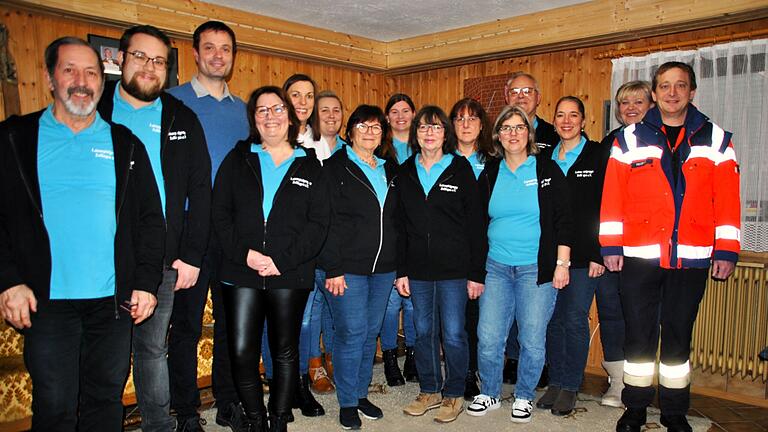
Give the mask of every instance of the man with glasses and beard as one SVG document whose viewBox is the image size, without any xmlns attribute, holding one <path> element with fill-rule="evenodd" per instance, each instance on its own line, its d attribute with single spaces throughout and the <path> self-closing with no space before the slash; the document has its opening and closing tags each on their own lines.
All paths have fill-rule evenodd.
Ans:
<svg viewBox="0 0 768 432">
<path fill-rule="evenodd" d="M 0 314 L 25 335 L 24 360 L 33 382 L 32 431 L 121 431 L 123 410 L 121 397 L 128 372 L 132 323 L 143 323 L 154 311 L 163 255 L 163 219 L 158 193 L 145 147 L 125 127 L 105 121 L 95 110 L 104 88 L 104 75 L 98 53 L 83 40 L 65 36 L 52 42 L 45 50 L 46 77 L 54 100 L 45 110 L 0 122 Z"/>
<path fill-rule="evenodd" d="M 134 383 L 144 431 L 172 431 L 176 423 L 170 415 L 170 395 L 167 356 L 167 336 L 175 291 L 195 286 L 208 238 L 210 215 L 211 184 L 210 161 L 203 131 L 196 115 L 181 102 L 163 91 L 167 78 L 171 48 L 170 40 L 164 33 L 152 26 L 142 25 L 127 29 L 121 38 L 118 58 L 122 71 L 122 79 L 117 83 L 108 83 L 99 105 L 99 112 L 104 118 L 126 126 L 144 143 L 150 160 L 165 217 L 166 226 L 163 277 L 157 292 L 158 307 L 151 318 L 134 329 L 133 347 L 134 361 Z"/>
</svg>

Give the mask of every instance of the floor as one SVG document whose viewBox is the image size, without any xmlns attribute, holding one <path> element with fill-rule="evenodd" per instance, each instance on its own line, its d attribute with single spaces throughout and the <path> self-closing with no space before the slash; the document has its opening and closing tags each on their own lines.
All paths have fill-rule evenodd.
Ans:
<svg viewBox="0 0 768 432">
<path fill-rule="evenodd" d="M 693 394 L 691 398 L 691 408 L 688 415 L 708 418 L 713 424 L 709 431 L 714 432 L 718 431 L 739 432 L 745 431 L 754 432 L 768 431 L 768 409 L 710 397 Z M 607 385 L 604 377 L 587 374 L 582 385 L 582 392 L 594 396 L 599 396 L 605 389 Z M 130 414 L 126 420 L 126 430 L 138 429 L 140 417 L 135 407 L 128 407 L 126 411 Z M 202 390 L 201 395 L 203 402 L 201 410 L 209 409 L 215 404 L 210 387 Z"/>
</svg>

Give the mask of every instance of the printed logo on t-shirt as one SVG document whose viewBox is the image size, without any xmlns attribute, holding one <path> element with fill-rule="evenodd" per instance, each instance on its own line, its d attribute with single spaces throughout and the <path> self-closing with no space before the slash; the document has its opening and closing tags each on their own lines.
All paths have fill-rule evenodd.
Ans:
<svg viewBox="0 0 768 432">
<path fill-rule="evenodd" d="M 161 133 L 161 125 L 152 123 L 150 123 L 149 126 L 152 132 L 157 134 Z"/>
<path fill-rule="evenodd" d="M 531 179 L 529 179 L 524 181 L 523 183 L 525 187 L 537 186 L 538 184 L 538 180 L 535 178 Z"/>
<path fill-rule="evenodd" d="M 109 160 L 114 160 L 114 155 L 113 150 L 105 149 L 103 149 L 91 148 L 91 151 L 94 156 L 94 157 Z"/>
<path fill-rule="evenodd" d="M 453 193 L 457 192 L 459 188 L 458 186 L 440 183 L 439 185 L 439 189 L 440 191 L 449 192 L 453 192 Z"/>
<path fill-rule="evenodd" d="M 168 133 L 168 137 L 170 141 L 179 140 L 184 140 L 187 138 L 186 133 L 186 131 L 181 130 L 183 131 L 172 131 Z"/>
<path fill-rule="evenodd" d="M 593 176 L 594 170 L 578 170 L 574 172 L 577 178 L 590 178 Z"/>
<path fill-rule="evenodd" d="M 313 184 L 309 181 L 305 179 L 296 177 L 292 177 L 289 179 L 293 185 L 296 185 L 301 187 L 308 188 Z"/>
</svg>

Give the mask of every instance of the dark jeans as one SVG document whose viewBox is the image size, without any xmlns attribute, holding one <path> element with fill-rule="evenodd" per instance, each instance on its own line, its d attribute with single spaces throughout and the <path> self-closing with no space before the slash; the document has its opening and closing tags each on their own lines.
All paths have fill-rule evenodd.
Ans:
<svg viewBox="0 0 768 432">
<path fill-rule="evenodd" d="M 625 325 L 619 290 L 619 286 L 620 272 L 606 272 L 598 279 L 598 284 L 595 295 L 596 299 L 602 347 L 605 361 L 609 362 L 614 361 L 624 361 L 624 353 Z"/>
<path fill-rule="evenodd" d="M 547 351 L 546 357 L 549 361 L 549 374 L 550 384 L 572 392 L 578 392 L 582 381 L 589 350 L 589 311 L 599 278 L 589 278 L 588 273 L 588 268 L 572 268 L 570 272 L 570 283 L 564 288 L 558 291 L 554 312 L 548 326 L 546 343 Z"/>
<path fill-rule="evenodd" d="M 234 385 L 227 347 L 226 332 L 226 318 L 216 273 L 221 255 L 217 247 L 209 246 L 203 261 L 196 285 L 188 289 L 180 290 L 175 293 L 173 312 L 171 316 L 171 328 L 169 334 L 169 352 L 168 357 L 171 397 L 171 407 L 180 418 L 198 416 L 197 409 L 200 405 L 200 396 L 197 384 L 197 348 L 201 336 L 203 315 L 210 283 L 213 306 L 214 330 L 212 376 L 213 393 L 219 407 L 231 402 L 239 402 Z"/>
<path fill-rule="evenodd" d="M 443 392 L 443 396 L 455 398 L 463 396 L 468 366 L 468 349 L 464 318 L 468 296 L 466 279 L 428 281 L 410 280 L 411 297 L 414 308 L 414 323 L 416 330 L 415 361 L 418 372 L 421 392 L 430 393 Z M 445 379 L 443 375 L 440 360 L 440 347 L 441 335 L 445 362 Z"/>
<path fill-rule="evenodd" d="M 622 394 L 622 401 L 628 408 L 645 408 L 652 402 L 655 392 L 652 383 L 660 332 L 661 344 L 659 375 L 659 402 L 662 413 L 666 415 L 686 415 L 690 405 L 689 368 L 690 346 L 693 326 L 698 313 L 699 303 L 703 297 L 709 269 L 664 269 L 643 259 L 625 257 L 620 284 L 620 292 L 626 326 L 625 350 L 626 360 L 624 374 L 625 388 Z"/>
<path fill-rule="evenodd" d="M 171 431 L 174 427 L 175 421 L 170 415 L 170 397 L 167 354 L 168 350 L 167 339 L 170 318 L 173 307 L 174 289 L 177 279 L 177 271 L 173 269 L 166 269 L 163 273 L 163 277 L 157 293 L 157 305 L 152 316 L 135 327 L 133 335 L 134 382 L 137 400 L 142 420 L 141 427 L 143 432 L 164 431 Z"/>
<path fill-rule="evenodd" d="M 291 289 L 263 289 L 235 286 L 222 283 L 221 289 L 227 316 L 227 338 L 233 373 L 238 394 L 248 417 L 254 418 L 264 412 L 263 391 L 259 371 L 259 361 L 261 354 L 261 339 L 265 317 L 269 324 L 268 335 L 274 370 L 274 377 L 270 386 L 270 413 L 277 415 L 286 415 L 290 413 L 295 382 L 298 382 L 298 346 L 302 316 L 309 292 L 305 290 Z"/>
<path fill-rule="evenodd" d="M 130 348 L 132 321 L 128 313 L 117 307 L 113 296 L 101 299 L 85 300 L 56 300 L 38 303 L 38 312 L 31 314 L 31 327 L 24 330 L 24 362 L 32 380 L 32 431 L 121 431 L 123 414 L 122 395 L 129 370 Z"/>
</svg>

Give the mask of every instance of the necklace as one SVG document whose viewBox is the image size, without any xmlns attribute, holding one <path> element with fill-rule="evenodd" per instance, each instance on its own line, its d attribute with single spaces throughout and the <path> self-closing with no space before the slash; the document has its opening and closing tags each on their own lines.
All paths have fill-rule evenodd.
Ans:
<svg viewBox="0 0 768 432">
<path fill-rule="evenodd" d="M 377 165 L 375 157 L 372 153 L 370 154 L 362 155 L 358 153 L 358 155 L 362 161 L 366 163 L 368 165 L 373 168 L 376 168 Z"/>
</svg>

